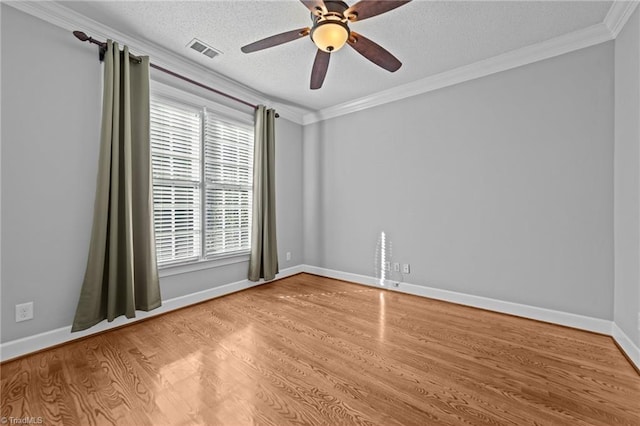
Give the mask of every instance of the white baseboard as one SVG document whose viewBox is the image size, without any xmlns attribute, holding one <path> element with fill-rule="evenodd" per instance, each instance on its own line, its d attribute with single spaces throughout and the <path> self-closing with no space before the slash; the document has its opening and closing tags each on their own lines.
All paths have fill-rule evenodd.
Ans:
<svg viewBox="0 0 640 426">
<path fill-rule="evenodd" d="M 307 265 L 303 265 L 305 272 L 331 278 L 343 280 L 374 287 L 435 299 L 517 316 L 607 335 L 612 336 L 640 372 L 640 350 L 624 332 L 612 321 L 569 313 L 478 296 L 407 283 L 400 283 L 399 287 L 393 287 L 391 281 L 386 281 L 383 286 L 378 278 L 339 271 Z"/>
<path fill-rule="evenodd" d="M 311 273 L 332 278 L 340 279 L 366 285 L 434 299 L 441 300 L 488 310 L 571 327 L 603 334 L 611 335 L 611 321 L 526 305 L 450 291 L 403 282 L 394 288 L 389 280 L 382 286 L 380 280 L 372 277 L 315 267 L 305 266 L 305 271 Z"/>
<path fill-rule="evenodd" d="M 621 330 L 615 322 L 614 322 L 612 326 L 612 336 L 620 347 L 626 354 L 630 361 L 635 365 L 637 370 L 640 371 L 640 347 L 636 346 L 632 340 L 628 336 L 625 332 Z"/>
<path fill-rule="evenodd" d="M 130 324 L 175 310 L 246 289 L 266 283 L 264 281 L 254 282 L 245 279 L 232 283 L 163 301 L 162 306 L 149 312 L 136 311 L 136 318 L 130 319 L 119 317 L 111 322 L 104 321 L 87 330 L 71 333 L 71 325 L 0 344 L 0 361 L 5 361 L 54 346 L 115 328 L 121 326 Z M 276 278 L 282 278 L 304 272 L 304 265 L 298 265 L 281 271 Z"/>
<path fill-rule="evenodd" d="M 636 367 L 640 370 L 640 348 L 612 321 L 600 319 L 569 313 L 450 291 L 403 282 L 397 288 L 392 286 L 390 280 L 381 285 L 379 278 L 306 265 L 298 265 L 279 272 L 277 278 L 283 278 L 304 272 L 379 288 L 465 305 L 580 329 L 612 336 Z M 44 349 L 101 332 L 205 301 L 263 284 L 263 281 L 255 282 L 242 280 L 236 282 L 164 301 L 161 307 L 150 312 L 136 312 L 137 318 L 131 319 L 120 317 L 109 323 L 104 321 L 88 330 L 71 334 L 71 326 L 64 327 L 0 344 L 0 361 L 5 361 Z"/>
</svg>

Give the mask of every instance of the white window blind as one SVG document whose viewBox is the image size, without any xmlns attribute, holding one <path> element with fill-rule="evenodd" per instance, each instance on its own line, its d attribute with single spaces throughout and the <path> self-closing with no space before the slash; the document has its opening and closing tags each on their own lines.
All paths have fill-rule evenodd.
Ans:
<svg viewBox="0 0 640 426">
<path fill-rule="evenodd" d="M 158 265 L 164 266 L 208 259 L 224 255 L 239 254 L 249 250 L 250 244 L 253 148 L 253 128 L 249 125 L 233 121 L 203 108 L 197 108 L 159 99 L 151 99 L 151 142 L 153 177 L 154 219 Z"/>
<path fill-rule="evenodd" d="M 252 191 L 253 139 L 253 128 L 244 126 L 226 120 L 207 111 L 204 129 L 205 187 L 206 209 L 206 255 L 209 256 L 238 251 L 247 251 L 250 247 L 250 238 Z"/>
</svg>

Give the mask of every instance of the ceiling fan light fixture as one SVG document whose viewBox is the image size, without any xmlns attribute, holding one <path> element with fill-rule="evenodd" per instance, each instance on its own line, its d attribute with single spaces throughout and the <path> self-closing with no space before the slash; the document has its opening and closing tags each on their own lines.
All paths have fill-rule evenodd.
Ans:
<svg viewBox="0 0 640 426">
<path fill-rule="evenodd" d="M 348 24 L 383 14 L 410 2 L 411 0 L 378 1 L 366 0 L 360 0 L 351 6 L 341 0 L 299 0 L 311 13 L 312 26 L 285 32 L 262 39 L 241 47 L 241 51 L 245 53 L 251 53 L 293 41 L 309 35 L 317 49 L 311 72 L 310 89 L 315 90 L 321 88 L 328 69 L 331 53 L 341 49 L 347 42 L 357 52 L 370 61 L 389 72 L 395 72 L 401 67 L 402 63 L 388 51 L 379 45 L 360 34 L 350 31 Z"/>
<path fill-rule="evenodd" d="M 350 31 L 347 25 L 339 19 L 332 19 L 332 17 L 326 17 L 326 18 L 318 21 L 311 30 L 310 36 L 315 45 L 321 50 L 330 53 L 337 51 L 345 45 L 350 35 Z"/>
</svg>

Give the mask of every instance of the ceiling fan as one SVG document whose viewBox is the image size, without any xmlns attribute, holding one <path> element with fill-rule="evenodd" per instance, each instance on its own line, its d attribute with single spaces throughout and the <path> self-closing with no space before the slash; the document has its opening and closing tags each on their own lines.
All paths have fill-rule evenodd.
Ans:
<svg viewBox="0 0 640 426">
<path fill-rule="evenodd" d="M 285 32 L 252 43 L 242 47 L 241 52 L 250 53 L 299 39 L 310 35 L 311 39 L 318 48 L 312 69 L 310 89 L 319 89 L 323 84 L 329 64 L 330 54 L 338 50 L 346 44 L 348 44 L 367 59 L 379 66 L 391 72 L 397 71 L 403 65 L 396 57 L 374 42 L 350 29 L 348 24 L 376 16 L 401 6 L 412 1 L 392 1 L 388 0 L 378 1 L 361 0 L 350 7 L 343 1 L 325 0 L 300 0 L 311 11 L 312 26 Z"/>
</svg>

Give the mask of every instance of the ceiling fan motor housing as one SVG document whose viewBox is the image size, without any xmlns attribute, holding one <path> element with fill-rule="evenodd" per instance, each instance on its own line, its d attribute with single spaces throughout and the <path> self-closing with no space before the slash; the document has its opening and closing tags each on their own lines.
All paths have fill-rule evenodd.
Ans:
<svg viewBox="0 0 640 426">
<path fill-rule="evenodd" d="M 344 1 L 332 0 L 299 0 L 311 13 L 312 24 L 311 28 L 307 27 L 296 29 L 271 36 L 246 45 L 241 48 L 242 52 L 249 53 L 290 42 L 304 37 L 309 36 L 317 49 L 311 72 L 310 89 L 314 90 L 322 87 L 328 68 L 331 54 L 348 44 L 357 52 L 373 63 L 390 72 L 396 72 L 403 64 L 394 56 L 384 48 L 360 34 L 349 30 L 349 23 L 359 21 L 383 14 L 410 2 L 411 0 L 380 1 L 360 0 L 351 6 L 347 5 Z"/>
<path fill-rule="evenodd" d="M 314 23 L 309 36 L 319 49 L 329 53 L 339 50 L 346 42 L 350 36 L 350 30 L 347 24 L 348 20 L 343 13 L 348 9 L 348 5 L 344 2 L 340 1 L 328 1 L 324 2 L 326 13 L 322 10 L 317 10 L 317 12 L 312 14 L 312 19 Z"/>
</svg>

